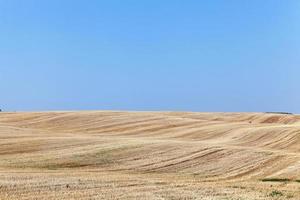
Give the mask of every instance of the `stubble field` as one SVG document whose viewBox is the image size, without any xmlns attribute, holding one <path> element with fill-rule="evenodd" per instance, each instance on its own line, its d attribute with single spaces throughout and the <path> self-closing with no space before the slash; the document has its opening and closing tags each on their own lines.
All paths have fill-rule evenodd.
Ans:
<svg viewBox="0 0 300 200">
<path fill-rule="evenodd" d="M 296 115 L 264 113 L 203 113 L 181 112 L 122 112 L 100 111 L 84 111 L 76 112 L 4 113 L 0 113 L 0 199 L 158 199 L 231 199 L 235 200 L 278 199 L 300 199 L 300 116 Z"/>
</svg>

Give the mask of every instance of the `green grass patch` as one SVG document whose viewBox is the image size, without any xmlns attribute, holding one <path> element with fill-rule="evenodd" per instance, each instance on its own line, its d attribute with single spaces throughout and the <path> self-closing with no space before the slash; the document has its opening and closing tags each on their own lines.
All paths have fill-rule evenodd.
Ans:
<svg viewBox="0 0 300 200">
<path fill-rule="evenodd" d="M 263 182 L 290 182 L 291 180 L 292 179 L 284 178 L 265 178 L 260 180 Z"/>
<path fill-rule="evenodd" d="M 269 196 L 274 197 L 283 196 L 283 193 L 277 190 L 273 190 L 269 195 Z"/>
</svg>

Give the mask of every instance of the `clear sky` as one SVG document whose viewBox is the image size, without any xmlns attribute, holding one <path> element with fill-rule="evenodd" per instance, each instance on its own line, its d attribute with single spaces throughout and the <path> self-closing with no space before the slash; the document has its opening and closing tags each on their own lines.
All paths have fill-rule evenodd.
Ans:
<svg viewBox="0 0 300 200">
<path fill-rule="evenodd" d="M 294 0 L 121 0 L 43 0 L 0 0 L 0 108 L 12 111 L 29 110 L 155 110 L 218 111 L 283 111 L 300 113 L 300 0 Z"/>
</svg>

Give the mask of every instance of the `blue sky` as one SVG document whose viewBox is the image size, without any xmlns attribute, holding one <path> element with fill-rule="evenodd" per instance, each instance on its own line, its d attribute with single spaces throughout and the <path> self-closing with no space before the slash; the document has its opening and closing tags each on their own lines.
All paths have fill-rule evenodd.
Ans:
<svg viewBox="0 0 300 200">
<path fill-rule="evenodd" d="M 15 111 L 42 110 L 169 110 L 204 111 L 284 111 L 300 113 L 300 35 L 300 0 L 213 0 L 209 1 L 155 0 L 144 1 L 136 0 L 92 0 L 88 1 L 70 0 L 26 0 L 0 0 L 0 107 L 5 110 Z"/>
</svg>

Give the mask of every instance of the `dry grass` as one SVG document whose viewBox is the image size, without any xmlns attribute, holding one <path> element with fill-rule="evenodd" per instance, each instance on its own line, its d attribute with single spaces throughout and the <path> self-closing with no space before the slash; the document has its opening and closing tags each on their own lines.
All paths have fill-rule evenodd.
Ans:
<svg viewBox="0 0 300 200">
<path fill-rule="evenodd" d="M 232 199 L 236 200 L 267 199 L 300 199 L 300 116 L 268 113 L 195 113 L 173 112 L 117 112 L 55 112 L 33 113 L 0 113 L 0 199 L 157 199 Z"/>
</svg>

